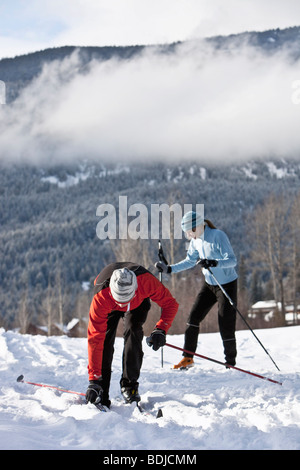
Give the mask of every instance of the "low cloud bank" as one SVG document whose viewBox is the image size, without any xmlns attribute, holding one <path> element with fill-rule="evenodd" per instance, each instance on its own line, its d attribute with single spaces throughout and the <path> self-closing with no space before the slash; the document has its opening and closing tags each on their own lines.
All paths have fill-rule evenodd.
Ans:
<svg viewBox="0 0 300 470">
<path fill-rule="evenodd" d="M 93 62 L 85 72 L 81 72 L 80 54 L 76 52 L 65 60 L 52 62 L 44 67 L 42 73 L 28 86 L 22 92 L 17 101 L 0 107 L 0 160 L 44 164 L 50 162 L 67 162 L 79 158 L 115 161 L 157 161 L 182 162 L 186 160 L 225 162 L 244 161 L 255 158 L 300 158 L 300 62 L 291 59 L 290 50 L 281 50 L 268 55 L 261 50 L 247 44 L 216 50 L 209 42 L 197 40 L 178 45 L 172 53 L 164 54 L 160 48 L 146 48 L 143 53 L 129 60 L 112 59 L 105 62 Z"/>
</svg>

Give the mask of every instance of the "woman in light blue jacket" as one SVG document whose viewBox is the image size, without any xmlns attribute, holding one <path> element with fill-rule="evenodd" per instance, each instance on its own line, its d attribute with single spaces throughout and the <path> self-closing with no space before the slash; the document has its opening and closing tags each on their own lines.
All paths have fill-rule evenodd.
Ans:
<svg viewBox="0 0 300 470">
<path fill-rule="evenodd" d="M 219 283 L 225 290 L 235 305 L 237 300 L 237 274 L 235 268 L 237 261 L 229 240 L 226 234 L 196 212 L 190 211 L 184 215 L 181 224 L 186 236 L 190 241 L 186 259 L 172 265 L 167 265 L 161 262 L 156 263 L 156 267 L 160 271 L 168 273 L 177 273 L 194 267 L 198 263 L 201 267 L 206 280 L 196 298 L 188 319 L 185 337 L 184 349 L 191 353 L 183 352 L 184 358 L 174 367 L 175 369 L 192 367 L 194 364 L 192 352 L 196 352 L 200 324 L 217 301 L 218 305 L 218 320 L 220 333 L 223 341 L 225 358 L 226 363 L 235 366 L 237 352 L 235 335 L 236 311 L 225 296 L 209 271 L 211 271 Z"/>
</svg>

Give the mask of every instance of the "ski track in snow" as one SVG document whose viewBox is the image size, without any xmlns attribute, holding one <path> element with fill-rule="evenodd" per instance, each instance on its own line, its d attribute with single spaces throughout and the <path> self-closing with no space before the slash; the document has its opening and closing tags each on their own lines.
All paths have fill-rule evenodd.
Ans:
<svg viewBox="0 0 300 470">
<path fill-rule="evenodd" d="M 92 405 L 82 404 L 82 398 L 76 395 L 17 382 L 17 377 L 22 373 L 26 381 L 42 383 L 80 392 L 85 392 L 88 382 L 87 371 L 87 342 L 85 338 L 51 337 L 23 335 L 10 331 L 0 330 L 0 449 L 12 450 L 188 450 L 300 450 L 300 361 L 299 348 L 300 326 L 273 329 L 257 330 L 256 334 L 280 368 L 279 372 L 249 330 L 237 331 L 238 357 L 237 367 L 283 382 L 281 386 L 235 370 L 229 370 L 218 364 L 195 357 L 196 366 L 187 371 L 171 370 L 172 365 L 181 359 L 181 352 L 168 347 L 163 348 L 164 365 L 161 367 L 161 352 L 155 352 L 144 343 L 144 359 L 140 380 L 140 391 L 144 408 L 152 412 L 151 416 L 139 412 L 134 405 L 126 405 L 118 398 L 120 393 L 119 383 L 121 372 L 122 338 L 116 339 L 110 395 L 112 402 L 111 412 L 102 413 Z M 223 362 L 222 344 L 218 333 L 199 334 L 198 353 Z M 183 335 L 167 336 L 167 342 L 183 348 Z M 155 415 L 160 407 L 163 411 L 163 417 L 156 420 Z"/>
</svg>

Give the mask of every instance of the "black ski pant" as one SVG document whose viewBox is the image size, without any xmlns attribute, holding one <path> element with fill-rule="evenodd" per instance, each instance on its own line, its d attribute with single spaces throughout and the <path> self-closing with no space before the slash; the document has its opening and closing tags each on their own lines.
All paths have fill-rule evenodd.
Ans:
<svg viewBox="0 0 300 470">
<path fill-rule="evenodd" d="M 196 352 L 199 330 L 199 326 L 213 306 L 217 301 L 218 305 L 218 321 L 220 334 L 223 342 L 225 359 L 230 365 L 235 365 L 235 359 L 237 354 L 236 347 L 235 331 L 236 319 L 236 311 L 223 293 L 219 286 L 210 285 L 205 282 L 196 298 L 190 313 L 187 324 L 187 328 L 185 332 L 185 338 L 184 349 L 192 352 Z M 222 286 L 235 305 L 237 298 L 237 279 Z M 193 357 L 193 354 L 183 352 L 184 357 Z"/>
<path fill-rule="evenodd" d="M 124 313 L 116 310 L 111 312 L 108 316 L 107 329 L 104 344 L 102 363 L 102 376 L 101 383 L 103 390 L 103 401 L 108 400 L 109 394 L 109 389 L 111 377 L 111 367 L 113 359 L 114 349 L 114 344 L 119 321 L 123 316 L 124 322 L 124 342 L 122 362 L 122 376 L 120 382 L 120 386 L 130 386 L 137 387 L 143 358 L 142 342 L 143 338 L 143 325 L 147 319 L 147 315 L 151 306 L 149 297 L 147 298 L 135 309 Z"/>
</svg>

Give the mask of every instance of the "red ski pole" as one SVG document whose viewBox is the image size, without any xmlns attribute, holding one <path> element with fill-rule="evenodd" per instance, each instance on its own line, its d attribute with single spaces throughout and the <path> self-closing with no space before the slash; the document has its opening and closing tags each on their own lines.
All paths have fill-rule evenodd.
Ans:
<svg viewBox="0 0 300 470">
<path fill-rule="evenodd" d="M 241 372 L 246 373 L 259 378 L 262 379 L 275 383 L 282 385 L 282 383 L 277 381 L 255 373 L 241 369 L 235 366 L 233 366 L 211 358 L 195 353 L 181 348 L 165 342 L 165 346 L 169 346 L 170 347 L 196 356 L 213 362 L 228 367 L 226 368 L 231 368 L 237 370 Z"/>
<path fill-rule="evenodd" d="M 58 387 L 45 384 L 36 383 L 32 382 L 25 381 L 23 375 L 21 375 L 17 378 L 17 382 L 22 382 L 28 384 L 30 384 L 36 386 L 50 388 L 63 392 L 85 396 L 85 393 L 75 392 L 77 391 L 66 390 Z"/>
</svg>

